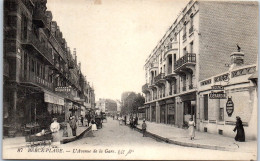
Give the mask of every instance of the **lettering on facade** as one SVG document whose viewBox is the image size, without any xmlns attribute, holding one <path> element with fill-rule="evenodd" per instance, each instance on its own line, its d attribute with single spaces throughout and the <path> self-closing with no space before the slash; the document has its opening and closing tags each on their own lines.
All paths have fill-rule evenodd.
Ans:
<svg viewBox="0 0 260 161">
<path fill-rule="evenodd" d="M 211 91 L 210 95 L 209 93 L 209 98 L 212 99 L 226 99 L 226 93 L 224 93 L 224 87 L 221 85 L 213 85 L 215 86 L 211 86 L 212 90 L 222 90 L 218 92 Z"/>
<path fill-rule="evenodd" d="M 228 100 L 226 104 L 226 111 L 229 117 L 231 117 L 234 110 L 234 104 L 232 100 L 232 97 L 228 97 Z"/>
<path fill-rule="evenodd" d="M 212 99 L 226 99 L 226 92 L 225 94 L 222 90 L 221 92 L 212 92 L 209 94 L 209 98 Z"/>
<path fill-rule="evenodd" d="M 224 90 L 224 87 L 221 85 L 213 85 L 215 86 L 211 86 L 212 90 Z"/>
</svg>

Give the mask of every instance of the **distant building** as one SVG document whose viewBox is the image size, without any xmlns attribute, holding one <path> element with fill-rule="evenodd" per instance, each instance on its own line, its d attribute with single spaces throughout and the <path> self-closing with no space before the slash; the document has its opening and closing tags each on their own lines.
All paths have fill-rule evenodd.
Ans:
<svg viewBox="0 0 260 161">
<path fill-rule="evenodd" d="M 122 104 L 120 100 L 116 100 L 117 106 L 117 112 L 121 112 Z"/>
<path fill-rule="evenodd" d="M 103 112 L 109 113 L 112 114 L 116 114 L 117 112 L 117 102 L 113 100 L 109 99 L 101 99 L 100 97 L 99 101 L 96 102 L 96 108 L 98 108 Z"/>
</svg>

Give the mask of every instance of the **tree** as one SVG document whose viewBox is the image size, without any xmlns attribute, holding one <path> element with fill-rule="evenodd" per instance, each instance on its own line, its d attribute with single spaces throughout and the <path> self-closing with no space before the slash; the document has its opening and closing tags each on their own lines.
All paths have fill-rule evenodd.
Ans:
<svg viewBox="0 0 260 161">
<path fill-rule="evenodd" d="M 128 113 L 137 114 L 138 112 L 138 107 L 140 107 L 144 105 L 145 99 L 140 93 L 138 94 L 137 94 L 133 92 L 131 92 L 124 100 L 123 99 L 124 103 L 122 107 L 121 113 L 124 114 L 130 114 Z"/>
</svg>

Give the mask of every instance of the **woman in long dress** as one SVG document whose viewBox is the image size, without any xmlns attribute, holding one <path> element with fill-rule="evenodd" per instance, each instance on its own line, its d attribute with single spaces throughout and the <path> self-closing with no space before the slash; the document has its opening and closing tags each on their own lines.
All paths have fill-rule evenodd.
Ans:
<svg viewBox="0 0 260 161">
<path fill-rule="evenodd" d="M 189 135 L 192 141 L 193 138 L 194 140 L 195 134 L 195 123 L 192 118 L 190 118 L 188 123 L 189 129 Z"/>
<path fill-rule="evenodd" d="M 50 131 L 51 129 L 53 140 L 53 144 L 52 142 L 53 146 L 57 146 L 60 145 L 60 135 L 59 131 L 60 129 L 60 125 L 57 121 L 57 118 L 53 118 L 53 122 L 50 126 Z"/>
<path fill-rule="evenodd" d="M 93 131 L 97 131 L 97 127 L 95 121 L 93 119 L 91 122 L 92 126 L 91 124 L 92 128 L 91 126 L 92 130 Z"/>
<path fill-rule="evenodd" d="M 243 125 L 240 117 L 238 115 L 236 118 L 237 122 L 236 120 L 236 125 L 233 131 L 235 131 L 233 132 L 237 131 L 237 133 L 235 137 L 235 140 L 240 142 L 244 142 L 245 140 L 245 135 Z"/>
</svg>

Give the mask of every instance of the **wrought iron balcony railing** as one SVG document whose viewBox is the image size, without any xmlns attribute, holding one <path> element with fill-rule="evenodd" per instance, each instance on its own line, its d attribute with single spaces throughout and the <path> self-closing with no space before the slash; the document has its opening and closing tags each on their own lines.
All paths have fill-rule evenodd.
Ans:
<svg viewBox="0 0 260 161">
<path fill-rule="evenodd" d="M 183 86 L 182 89 L 182 91 L 186 91 L 186 86 Z"/>
<path fill-rule="evenodd" d="M 142 86 L 142 90 L 144 93 L 148 91 L 148 84 L 147 83 Z"/>
<path fill-rule="evenodd" d="M 33 23 L 37 25 L 38 27 L 43 28 L 46 26 L 47 22 L 47 18 L 45 14 L 44 10 L 37 8 L 39 9 L 35 9 L 32 17 L 33 19 Z"/>
<path fill-rule="evenodd" d="M 164 79 L 165 73 L 161 73 L 155 77 L 154 80 L 155 83 L 162 79 Z"/>
<path fill-rule="evenodd" d="M 28 37 L 26 39 L 22 39 L 22 45 L 28 46 L 33 48 L 36 51 L 46 60 L 51 64 L 53 65 L 54 61 L 53 60 L 52 54 L 52 50 L 43 43 L 39 41 L 39 39 L 32 33 L 28 33 Z"/>
<path fill-rule="evenodd" d="M 174 66 L 174 68 L 175 70 L 186 64 L 191 63 L 196 63 L 196 54 L 192 53 L 188 53 L 186 54 L 178 60 L 176 62 Z"/>
<path fill-rule="evenodd" d="M 42 78 L 38 76 L 34 73 L 33 72 L 29 72 L 27 76 L 26 74 L 26 76 L 22 78 L 22 82 L 31 83 L 36 84 L 44 88 L 46 88 L 52 90 L 53 90 L 53 83 L 49 82 L 49 81 Z"/>
</svg>

